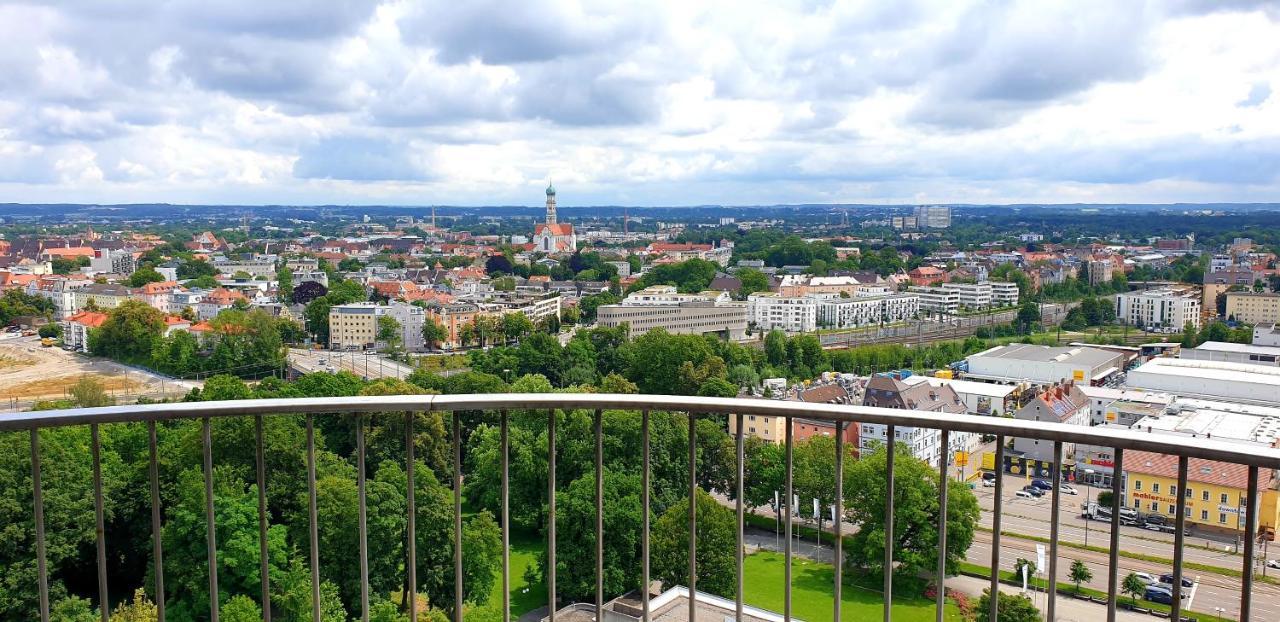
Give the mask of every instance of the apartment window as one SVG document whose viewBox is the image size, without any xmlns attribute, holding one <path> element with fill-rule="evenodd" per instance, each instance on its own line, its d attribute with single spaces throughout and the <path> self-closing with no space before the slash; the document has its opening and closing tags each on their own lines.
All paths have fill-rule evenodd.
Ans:
<svg viewBox="0 0 1280 622">
<path fill-rule="evenodd" d="M 1141 480 L 1134 479 L 1134 488 L 1137 492 L 1142 490 L 1142 484 Z"/>
<path fill-rule="evenodd" d="M 1208 510 L 1201 510 L 1200 520 L 1204 521 L 1208 521 L 1209 519 L 1209 514 Z"/>
<path fill-rule="evenodd" d="M 1192 511 L 1190 507 L 1185 507 L 1184 505 L 1184 515 L 1189 518 L 1192 516 Z"/>
<path fill-rule="evenodd" d="M 1157 495 L 1160 491 L 1160 485 L 1157 481 L 1157 483 L 1153 483 L 1151 489 L 1152 493 L 1157 493 Z"/>
<path fill-rule="evenodd" d="M 1156 512 L 1159 511 L 1159 506 L 1158 502 L 1152 501 L 1150 504 L 1150 508 L 1152 512 Z"/>
<path fill-rule="evenodd" d="M 1177 496 L 1177 486 L 1175 485 L 1170 485 L 1170 489 L 1169 492 L 1170 496 Z"/>
<path fill-rule="evenodd" d="M 1202 492 L 1202 501 L 1209 501 L 1210 495 L 1209 491 L 1205 490 L 1203 491 Z"/>
<path fill-rule="evenodd" d="M 1137 509 L 1141 509 L 1141 502 L 1142 501 L 1134 499 L 1134 508 Z"/>
<path fill-rule="evenodd" d="M 1221 495 L 1220 493 L 1220 504 L 1224 505 L 1228 503 L 1228 496 L 1226 493 L 1222 493 Z"/>
<path fill-rule="evenodd" d="M 1220 512 L 1219 515 L 1219 523 L 1224 524 L 1227 522 L 1227 514 L 1225 513 Z"/>
<path fill-rule="evenodd" d="M 751 427 L 750 429 L 750 433 L 754 434 L 756 433 L 756 429 L 755 427 Z"/>
<path fill-rule="evenodd" d="M 1176 508 L 1173 504 L 1169 504 L 1168 507 L 1167 514 L 1174 515 L 1176 515 Z"/>
<path fill-rule="evenodd" d="M 1193 493 L 1192 489 L 1189 487 L 1184 490 L 1184 496 L 1188 499 L 1192 497 L 1192 493 Z"/>
</svg>

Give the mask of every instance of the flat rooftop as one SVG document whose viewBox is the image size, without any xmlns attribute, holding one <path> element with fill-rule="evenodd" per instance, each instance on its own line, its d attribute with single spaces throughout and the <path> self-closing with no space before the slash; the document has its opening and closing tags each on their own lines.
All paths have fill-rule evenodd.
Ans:
<svg viewBox="0 0 1280 622">
<path fill-rule="evenodd" d="M 1045 362 L 1079 364 L 1094 367 L 1111 363 L 1119 354 L 1097 348 L 1085 347 L 1058 347 L 1027 344 L 1009 344 L 992 348 L 967 357 L 969 360 L 987 358 L 1034 362 Z"/>
<path fill-rule="evenodd" d="M 1164 358 L 1155 358 L 1129 373 L 1131 377 L 1136 374 L 1148 374 L 1170 378 L 1189 377 L 1235 383 L 1274 386 L 1280 392 L 1280 368 L 1222 361 L 1195 360 Z"/>
</svg>

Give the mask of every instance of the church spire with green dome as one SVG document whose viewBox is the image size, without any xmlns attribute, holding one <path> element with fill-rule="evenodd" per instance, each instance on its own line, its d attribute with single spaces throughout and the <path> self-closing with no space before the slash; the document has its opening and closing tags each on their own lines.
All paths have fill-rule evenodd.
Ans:
<svg viewBox="0 0 1280 622">
<path fill-rule="evenodd" d="M 556 191 L 549 178 L 548 186 L 546 190 L 546 216 L 545 223 L 548 225 L 553 225 L 557 223 L 556 214 Z"/>
</svg>

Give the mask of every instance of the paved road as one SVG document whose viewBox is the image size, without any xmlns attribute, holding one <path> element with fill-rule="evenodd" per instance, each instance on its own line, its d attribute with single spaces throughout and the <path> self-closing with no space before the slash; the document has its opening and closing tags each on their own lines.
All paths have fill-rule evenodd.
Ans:
<svg viewBox="0 0 1280 622">
<path fill-rule="evenodd" d="M 292 367 L 305 373 L 334 370 L 345 370 L 366 379 L 394 378 L 405 379 L 413 372 L 412 368 L 377 354 L 365 354 L 361 352 L 335 352 L 319 350 L 289 349 L 289 362 Z"/>
</svg>

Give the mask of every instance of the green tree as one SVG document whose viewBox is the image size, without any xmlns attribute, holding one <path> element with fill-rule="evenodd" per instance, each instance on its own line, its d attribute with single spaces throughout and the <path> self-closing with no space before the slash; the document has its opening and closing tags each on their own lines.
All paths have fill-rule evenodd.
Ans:
<svg viewBox="0 0 1280 622">
<path fill-rule="evenodd" d="M 276 274 L 277 282 L 277 300 L 285 304 L 292 302 L 293 298 L 293 272 L 287 265 L 283 265 L 278 269 Z"/>
<path fill-rule="evenodd" d="M 158 609 L 156 604 L 150 600 L 142 588 L 138 588 L 134 593 L 132 601 L 119 604 L 111 614 L 111 619 L 120 622 L 156 622 L 158 618 Z M 231 619 L 224 615 L 222 619 Z"/>
<path fill-rule="evenodd" d="M 59 622 L 98 622 L 101 618 L 97 610 L 92 607 L 92 603 L 88 600 L 74 595 L 69 596 L 53 603 L 50 612 L 50 619 Z"/>
<path fill-rule="evenodd" d="M 629 287 L 630 291 L 635 291 L 653 285 L 674 285 L 681 292 L 689 293 L 702 291 L 707 289 L 719 270 L 719 265 L 710 261 L 699 259 L 691 259 L 681 262 L 654 266 Z"/>
<path fill-rule="evenodd" d="M 765 349 L 766 359 L 769 365 L 776 367 L 784 367 L 787 363 L 787 339 L 785 333 L 775 329 L 768 332 L 765 337 Z"/>
<path fill-rule="evenodd" d="M 429 317 L 423 322 L 422 335 L 424 340 L 424 344 L 428 350 L 433 350 L 440 344 L 446 341 L 449 337 L 448 333 L 444 326 L 434 319 Z"/>
<path fill-rule="evenodd" d="M 51 318 L 54 310 L 53 304 L 51 300 L 42 296 L 30 295 L 19 289 L 15 288 L 6 290 L 0 296 L 0 325 L 8 325 L 18 317 L 31 316 Z"/>
<path fill-rule="evenodd" d="M 256 622 L 262 620 L 262 612 L 257 602 L 245 595 L 237 595 L 232 597 L 220 606 L 219 619 L 226 622 Z"/>
<path fill-rule="evenodd" d="M 696 493 L 696 537 L 698 544 L 696 555 L 697 589 L 713 594 L 728 597 L 735 593 L 735 576 L 736 520 L 732 512 L 699 488 Z M 689 501 L 687 497 L 668 508 L 653 524 L 651 540 L 653 572 L 654 576 L 668 584 L 688 585 Z"/>
<path fill-rule="evenodd" d="M 1002 592 L 997 593 L 997 619 L 1001 622 L 1039 622 L 1042 618 L 1041 614 L 1028 597 L 1018 594 L 1009 594 Z M 985 588 L 976 609 L 976 622 L 990 622 L 990 590 Z"/>
<path fill-rule="evenodd" d="M 160 339 L 165 327 L 162 312 L 139 300 L 127 300 L 109 312 L 107 318 L 100 327 L 90 330 L 89 339 L 89 347 L 93 354 L 130 362 L 147 362 L 156 342 Z"/>
<path fill-rule="evenodd" d="M 938 537 L 937 528 L 939 475 L 934 467 L 915 457 L 905 443 L 896 443 L 894 490 L 895 504 L 893 536 L 894 561 L 899 564 L 895 574 L 913 576 L 936 566 Z M 858 528 L 848 549 L 849 566 L 877 573 L 883 572 L 885 539 L 884 508 L 886 489 L 886 450 L 879 448 L 862 455 L 854 465 L 845 481 L 847 517 Z M 973 492 L 966 487 L 954 485 L 948 487 L 946 568 L 954 573 L 972 542 L 978 515 L 978 505 Z"/>
<path fill-rule="evenodd" d="M 770 282 L 769 277 L 759 270 L 752 268 L 744 268 L 737 271 L 735 275 L 741 283 L 739 289 L 734 293 L 737 298 L 744 300 L 751 294 L 758 292 L 769 291 L 770 287 Z"/>
<path fill-rule="evenodd" d="M 128 283 L 129 287 L 141 287 L 147 284 L 155 282 L 162 282 L 166 279 L 155 268 L 149 265 L 144 265 L 136 270 L 130 275 Z"/>
<path fill-rule="evenodd" d="M 1041 321 L 1041 316 L 1038 303 L 1030 301 L 1022 303 L 1016 315 L 1015 324 L 1018 331 L 1022 334 L 1026 334 L 1031 332 L 1037 323 Z"/>
<path fill-rule="evenodd" d="M 1093 579 L 1093 573 L 1082 560 L 1075 559 L 1070 567 L 1069 576 L 1070 580 L 1075 583 L 1077 593 L 1079 593 L 1081 583 L 1087 583 Z"/>
<path fill-rule="evenodd" d="M 376 340 L 385 344 L 387 349 L 391 351 L 397 351 L 402 344 L 403 340 L 400 322 L 390 315 L 382 315 L 377 318 L 377 327 Z"/>
<path fill-rule="evenodd" d="M 1110 508 L 1112 507 L 1114 497 L 1112 490 L 1102 490 L 1097 494 L 1096 503 L 1099 507 Z"/>
<path fill-rule="evenodd" d="M 1141 596 L 1145 594 L 1146 587 L 1146 583 L 1139 578 L 1136 573 L 1131 572 L 1124 577 L 1121 586 L 1121 591 L 1131 597 L 1131 604 L 1136 604 L 1136 600 Z"/>
<path fill-rule="evenodd" d="M 331 309 L 334 303 L 328 294 L 317 298 L 306 305 L 303 315 L 305 329 L 316 337 L 317 342 L 324 344 L 329 343 L 329 317 Z"/>
<path fill-rule="evenodd" d="M 564 598 L 575 601 L 592 599 L 595 588 L 595 509 L 596 505 L 594 472 L 579 477 L 557 496 L 557 590 Z M 604 589 L 606 594 L 621 594 L 635 586 L 639 580 L 642 507 L 640 497 L 640 480 L 637 474 L 616 472 L 607 468 L 603 471 L 604 487 L 603 518 L 604 522 Z M 539 568 L 541 576 L 547 576 L 547 560 L 545 555 L 539 555 Z"/>
<path fill-rule="evenodd" d="M 83 376 L 68 390 L 76 407 L 95 407 L 108 406 L 114 403 L 112 397 L 107 394 L 102 385 L 96 378 L 89 376 Z"/>
<path fill-rule="evenodd" d="M 503 314 L 501 321 L 501 327 L 502 333 L 508 342 L 517 341 L 534 332 L 535 328 L 532 322 L 527 315 L 517 312 Z"/>
</svg>

